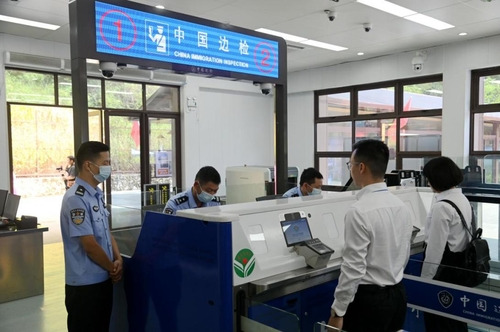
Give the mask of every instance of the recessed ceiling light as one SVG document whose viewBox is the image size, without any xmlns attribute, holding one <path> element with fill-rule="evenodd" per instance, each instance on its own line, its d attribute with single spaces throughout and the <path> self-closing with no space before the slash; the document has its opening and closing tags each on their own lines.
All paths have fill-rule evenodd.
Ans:
<svg viewBox="0 0 500 332">
<path fill-rule="evenodd" d="M 340 51 L 347 50 L 347 48 L 340 46 L 312 40 L 302 37 L 288 34 L 277 31 L 267 29 L 263 28 L 261 28 L 254 30 L 256 31 L 276 36 L 281 37 L 288 41 L 299 43 L 311 46 L 336 51 Z"/>
<path fill-rule="evenodd" d="M 313 40 L 306 40 L 299 43 L 304 44 L 306 44 L 307 45 L 325 49 L 336 51 L 340 51 L 347 50 L 347 48 L 340 46 L 335 45 L 317 41 Z"/>
<path fill-rule="evenodd" d="M 414 11 L 404 7 L 397 5 L 385 0 L 356 0 L 360 3 L 391 14 L 399 17 L 404 18 L 423 25 L 433 28 L 437 30 L 442 30 L 452 28 L 455 26 L 449 24 L 433 18 L 426 15 L 420 14 Z"/>
<path fill-rule="evenodd" d="M 462 32 L 457 35 L 461 36 L 466 36 L 467 34 L 467 32 Z"/>
<path fill-rule="evenodd" d="M 0 21 L 4 21 L 6 22 L 24 25 L 29 26 L 46 29 L 51 30 L 56 30 L 61 27 L 57 25 L 56 25 L 39 22 L 35 21 L 18 18 L 9 16 L 1 15 L 0 16 Z"/>
<path fill-rule="evenodd" d="M 357 55 L 360 56 L 364 55 L 364 52 L 358 52 Z"/>
<path fill-rule="evenodd" d="M 443 30 L 451 28 L 455 27 L 454 26 L 444 22 L 422 14 L 414 14 L 416 15 L 412 15 L 404 17 L 405 19 L 424 25 L 432 28 L 438 30 Z"/>
<path fill-rule="evenodd" d="M 307 38 L 297 36 L 284 33 L 277 31 L 272 30 L 263 28 L 258 28 L 260 29 L 256 29 L 256 31 L 272 35 L 276 36 L 281 37 L 286 40 L 294 42 L 301 42 L 305 40 L 307 40 Z"/>
<path fill-rule="evenodd" d="M 416 14 L 416 12 L 412 10 L 406 8 L 392 3 L 388 1 L 382 0 L 358 0 L 356 1 L 363 4 L 377 9 L 391 14 L 396 16 L 403 17 L 411 15 Z"/>
</svg>

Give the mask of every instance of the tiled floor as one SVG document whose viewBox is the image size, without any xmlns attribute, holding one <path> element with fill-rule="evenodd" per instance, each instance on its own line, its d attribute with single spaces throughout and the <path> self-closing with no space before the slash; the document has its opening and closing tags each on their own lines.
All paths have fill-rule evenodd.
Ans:
<svg viewBox="0 0 500 332">
<path fill-rule="evenodd" d="M 64 264 L 62 242 L 58 242 L 44 245 L 44 294 L 28 298 L 0 304 L 0 332 L 60 332 L 67 331 L 66 326 L 66 310 L 64 304 Z"/>
</svg>

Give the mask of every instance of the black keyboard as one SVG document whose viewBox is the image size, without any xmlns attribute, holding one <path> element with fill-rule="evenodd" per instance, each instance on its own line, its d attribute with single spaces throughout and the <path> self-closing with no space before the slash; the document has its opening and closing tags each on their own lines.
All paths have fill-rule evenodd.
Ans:
<svg viewBox="0 0 500 332">
<path fill-rule="evenodd" d="M 330 248 L 323 243 L 322 243 L 320 239 L 316 238 L 305 241 L 304 240 L 304 245 L 305 245 L 313 250 L 317 253 L 321 255 L 322 254 L 332 253 L 335 251 L 334 250 Z"/>
</svg>

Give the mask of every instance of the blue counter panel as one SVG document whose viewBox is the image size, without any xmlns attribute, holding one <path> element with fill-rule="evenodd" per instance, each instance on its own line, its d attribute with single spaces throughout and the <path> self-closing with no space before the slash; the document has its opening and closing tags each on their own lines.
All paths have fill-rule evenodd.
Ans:
<svg viewBox="0 0 500 332">
<path fill-rule="evenodd" d="M 135 252 L 128 263 L 125 272 L 124 285 L 127 296 L 129 331 L 185 331 L 206 330 L 208 326 L 212 331 L 232 331 L 233 327 L 232 270 L 231 223 L 207 223 L 197 220 L 156 213 L 147 212 Z"/>
</svg>

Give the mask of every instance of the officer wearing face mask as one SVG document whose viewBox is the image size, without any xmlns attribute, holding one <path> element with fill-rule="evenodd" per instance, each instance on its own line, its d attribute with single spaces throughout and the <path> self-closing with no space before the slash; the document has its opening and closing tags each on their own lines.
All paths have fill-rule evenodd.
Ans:
<svg viewBox="0 0 500 332">
<path fill-rule="evenodd" d="M 196 175 L 194 184 L 189 190 L 182 192 L 169 199 L 163 211 L 164 213 L 175 215 L 177 210 L 203 207 L 216 206 L 220 205 L 220 198 L 215 195 L 218 191 L 221 180 L 220 176 L 217 170 L 211 166 L 205 166 L 200 169 Z"/>
<path fill-rule="evenodd" d="M 109 146 L 99 142 L 89 141 L 82 144 L 78 150 L 76 157 L 78 172 L 74 185 L 67 190 L 62 201 L 60 217 L 61 230 L 64 248 L 65 268 L 65 303 L 67 311 L 67 328 L 69 332 L 80 331 L 108 331 L 111 315 L 113 295 L 113 283 L 121 280 L 123 262 L 116 242 L 110 232 L 109 221 L 109 212 L 106 207 L 103 192 L 98 185 L 107 180 L 111 173 Z"/>
<path fill-rule="evenodd" d="M 313 195 L 317 195 L 321 194 L 321 189 L 323 182 L 323 177 L 320 172 L 313 168 L 306 168 L 302 173 L 300 179 L 299 186 L 292 188 L 283 194 L 283 198 L 294 197 L 299 197 Z"/>
</svg>

